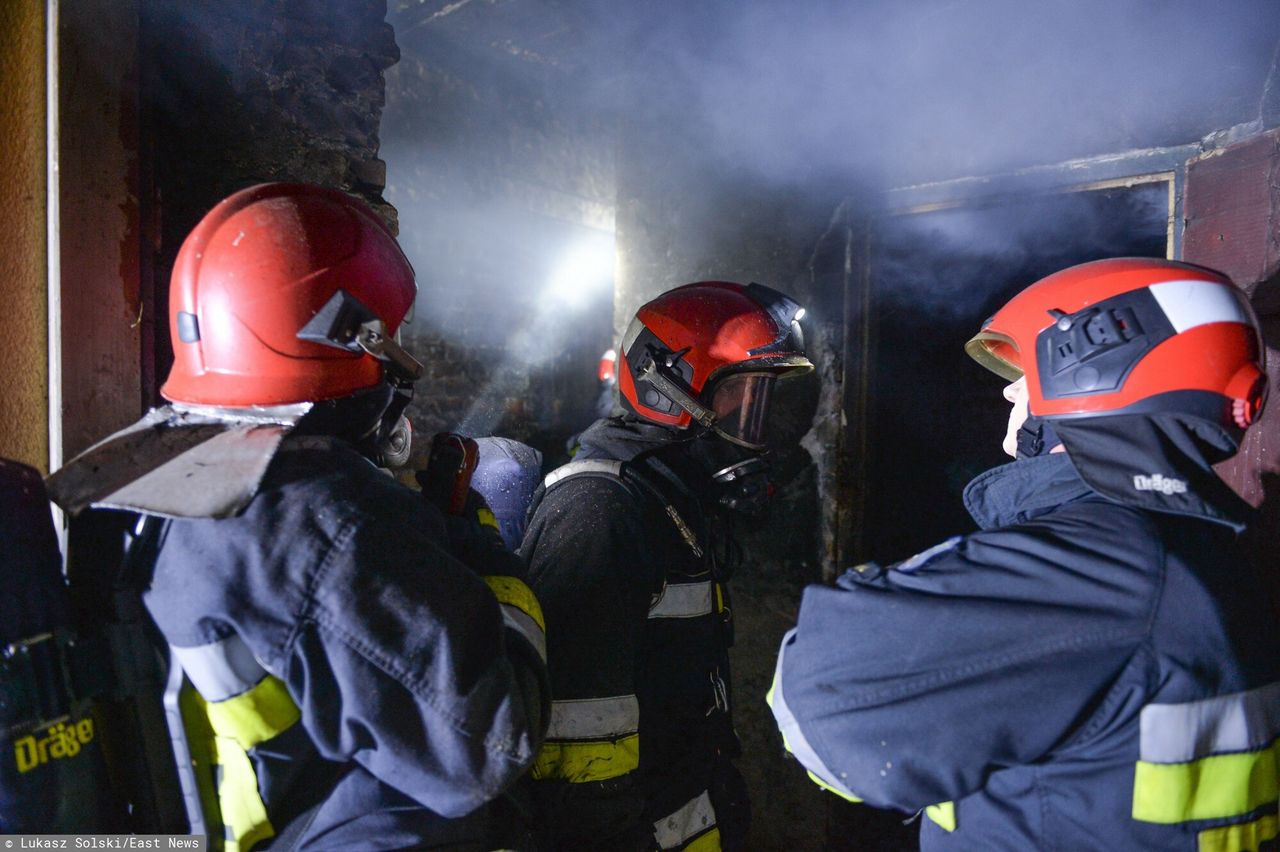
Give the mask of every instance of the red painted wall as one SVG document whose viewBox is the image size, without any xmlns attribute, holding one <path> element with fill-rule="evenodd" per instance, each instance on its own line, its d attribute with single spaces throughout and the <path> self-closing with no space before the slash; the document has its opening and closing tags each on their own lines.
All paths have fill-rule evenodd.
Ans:
<svg viewBox="0 0 1280 852">
<path fill-rule="evenodd" d="M 1250 532 L 1251 550 L 1280 582 L 1280 361 L 1280 130 L 1273 130 L 1191 160 L 1187 170 L 1183 259 L 1222 270 L 1249 294 L 1263 324 L 1272 392 L 1270 403 L 1261 420 L 1248 431 L 1239 456 L 1219 467 L 1219 472 L 1250 503 L 1262 506 L 1262 518 Z"/>
</svg>

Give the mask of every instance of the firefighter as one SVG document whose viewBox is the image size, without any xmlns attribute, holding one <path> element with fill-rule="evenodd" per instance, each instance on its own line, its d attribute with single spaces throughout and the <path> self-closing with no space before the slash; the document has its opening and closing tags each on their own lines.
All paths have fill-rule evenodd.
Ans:
<svg viewBox="0 0 1280 852">
<path fill-rule="evenodd" d="M 493 436 L 477 438 L 478 460 L 472 479 L 472 486 L 492 512 L 504 544 L 512 552 L 519 548 L 526 528 L 527 512 L 533 494 L 541 480 L 542 468 L 542 454 L 535 448 L 510 438 Z"/>
<path fill-rule="evenodd" d="M 981 531 L 955 537 L 888 569 L 870 563 L 848 571 L 834 586 L 807 589 L 796 627 L 784 639 L 769 700 L 786 742 L 817 783 L 845 798 L 909 812 L 923 810 L 922 849 L 1063 849 L 1254 850 L 1277 835 L 1276 737 L 1280 730 L 1280 638 L 1262 577 L 1242 558 L 1236 542 L 1251 512 L 1210 466 L 1233 455 L 1264 401 L 1263 347 L 1255 317 L 1243 294 L 1218 272 L 1169 260 L 1107 259 L 1069 268 L 1031 285 L 998 311 L 965 347 L 973 358 L 1011 383 L 1005 393 L 1014 404 L 1005 445 L 1017 461 L 985 472 L 968 485 L 963 498 Z"/>
<path fill-rule="evenodd" d="M 536 498 L 521 551 L 546 614 L 553 696 L 550 731 L 531 775 L 544 849 L 741 849 L 750 815 L 743 781 L 730 761 L 738 755 L 727 652 L 732 640 L 732 614 L 726 585 L 734 560 L 728 523 L 732 513 L 756 510 L 767 495 L 766 432 L 771 394 L 777 381 L 808 371 L 796 302 L 765 286 L 712 281 L 689 284 L 667 292 L 640 308 L 625 333 L 618 354 L 620 400 L 624 413 L 598 421 L 585 431 L 575 460 L 549 474 Z"/>
<path fill-rule="evenodd" d="M 411 267 L 388 230 L 366 205 L 339 191 L 301 184 L 264 184 L 237 192 L 216 206 L 187 237 L 174 264 L 170 301 L 174 364 L 160 393 L 173 403 L 68 465 L 51 483 L 72 512 L 90 504 L 142 512 L 141 537 L 150 528 L 156 554 L 144 602 L 171 648 L 176 667 L 194 687 L 175 700 L 183 716 L 178 763 L 190 799 L 204 802 L 192 818 L 228 849 L 247 850 L 263 840 L 291 848 L 491 848 L 519 842 L 499 833 L 519 825 L 502 795 L 535 758 L 548 711 L 540 609 L 522 579 L 523 565 L 472 515 L 450 518 L 378 468 L 405 434 L 396 428 L 421 368 L 397 343 L 397 330 L 415 302 L 416 286 Z"/>
</svg>

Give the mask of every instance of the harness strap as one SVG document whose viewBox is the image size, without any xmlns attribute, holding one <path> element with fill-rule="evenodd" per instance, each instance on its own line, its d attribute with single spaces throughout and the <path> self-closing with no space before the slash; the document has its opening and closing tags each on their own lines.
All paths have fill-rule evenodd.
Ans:
<svg viewBox="0 0 1280 852">
<path fill-rule="evenodd" d="M 695 533 L 666 495 L 647 477 L 642 473 L 636 462 L 643 459 L 657 465 L 661 464 L 655 459 L 648 459 L 648 454 L 641 454 L 630 462 L 610 459 L 588 459 L 572 461 L 558 468 L 547 476 L 531 504 L 529 511 L 530 518 L 547 492 L 567 480 L 583 476 L 592 476 L 611 480 L 620 484 L 634 497 L 639 498 L 638 490 L 655 500 L 670 519 L 684 543 L 689 547 L 698 559 L 703 559 L 704 551 Z M 669 469 L 663 473 L 663 479 L 672 479 Z M 685 494 L 689 493 L 676 480 L 672 480 Z"/>
</svg>

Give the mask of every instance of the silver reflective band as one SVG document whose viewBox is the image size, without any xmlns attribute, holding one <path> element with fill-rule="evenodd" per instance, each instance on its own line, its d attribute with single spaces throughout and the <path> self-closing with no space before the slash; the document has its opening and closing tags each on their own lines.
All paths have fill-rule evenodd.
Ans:
<svg viewBox="0 0 1280 852">
<path fill-rule="evenodd" d="M 266 676 L 267 672 L 258 662 L 247 644 L 235 633 L 222 640 L 202 646 L 184 647 L 170 646 L 185 673 L 202 697 L 209 702 L 219 702 L 248 691 Z"/>
<path fill-rule="evenodd" d="M 648 618 L 689 618 L 707 615 L 713 612 L 713 602 L 714 596 L 713 581 L 688 584 L 667 584 L 659 597 L 650 607 Z"/>
<path fill-rule="evenodd" d="M 548 739 L 600 739 L 631 734 L 638 731 L 639 719 L 639 706 L 635 694 L 605 698 L 559 701 L 553 701 L 550 724 L 547 734 Z"/>
<path fill-rule="evenodd" d="M 1178 334 L 1201 325 L 1220 322 L 1233 322 L 1252 326 L 1252 321 L 1230 285 L 1196 280 L 1179 280 L 1150 285 L 1149 290 Z"/>
<path fill-rule="evenodd" d="M 1140 760 L 1151 763 L 1184 763 L 1214 754 L 1252 751 L 1269 745 L 1280 733 L 1280 681 L 1254 690 L 1181 704 L 1152 704 L 1143 708 L 1140 715 Z"/>
<path fill-rule="evenodd" d="M 620 477 L 623 462 L 616 460 L 588 459 L 586 460 L 569 462 L 549 474 L 544 481 L 545 488 L 549 489 L 565 479 L 578 474 L 606 474 L 616 478 Z"/>
<path fill-rule="evenodd" d="M 503 603 L 501 607 L 505 624 L 518 633 L 535 648 L 543 662 L 547 661 L 546 653 L 545 636 L 542 630 L 530 616 L 514 605 Z"/>
<path fill-rule="evenodd" d="M 621 342 L 621 352 L 624 358 L 629 355 L 633 344 L 645 327 L 641 320 L 638 318 L 633 318 L 627 329 Z"/>
<path fill-rule="evenodd" d="M 315 406 L 312 402 L 296 403 L 277 406 L 257 406 L 235 407 L 208 406 L 175 402 L 168 405 L 178 415 L 179 425 L 199 425 L 204 423 L 229 421 L 268 425 L 272 424 L 292 426 Z M 152 411 L 163 411 L 163 407 Z"/>
<path fill-rule="evenodd" d="M 793 628 L 784 635 L 779 651 L 771 695 L 770 706 L 783 738 L 784 744 L 801 765 L 824 783 L 843 796 L 854 799 L 858 798 L 826 765 L 810 745 L 786 702 L 782 686 L 783 670 L 787 646 L 792 642 L 797 629 Z"/>
<path fill-rule="evenodd" d="M 692 838 L 705 832 L 716 825 L 716 817 L 708 793 L 703 793 L 666 817 L 654 823 L 655 837 L 661 849 L 678 849 Z"/>
</svg>

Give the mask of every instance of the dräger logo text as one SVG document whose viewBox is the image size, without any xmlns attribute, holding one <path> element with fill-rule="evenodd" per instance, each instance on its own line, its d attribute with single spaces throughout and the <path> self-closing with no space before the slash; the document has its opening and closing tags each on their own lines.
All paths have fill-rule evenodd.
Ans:
<svg viewBox="0 0 1280 852">
<path fill-rule="evenodd" d="M 1187 483 L 1183 480 L 1164 476 L 1157 473 L 1150 476 L 1134 475 L 1133 479 L 1135 491 L 1155 491 L 1166 495 L 1187 493 Z"/>
</svg>

